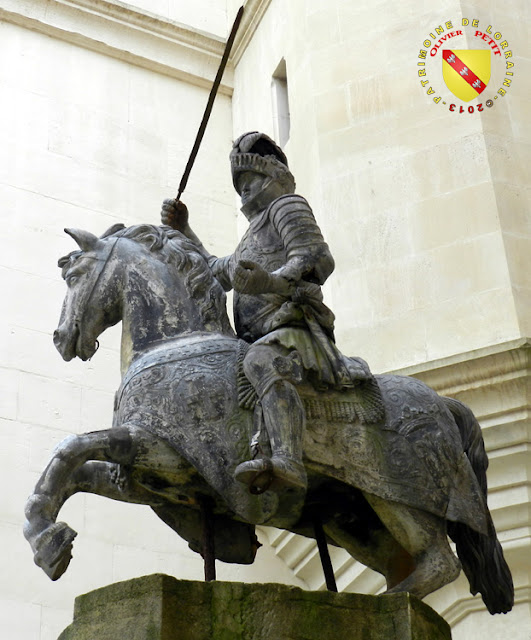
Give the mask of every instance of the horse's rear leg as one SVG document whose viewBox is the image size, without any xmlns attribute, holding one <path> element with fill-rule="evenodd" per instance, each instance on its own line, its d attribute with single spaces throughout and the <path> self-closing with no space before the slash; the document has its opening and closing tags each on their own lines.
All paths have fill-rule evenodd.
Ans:
<svg viewBox="0 0 531 640">
<path fill-rule="evenodd" d="M 27 520 L 24 526 L 24 534 L 33 549 L 35 562 L 42 568 L 52 580 L 56 580 L 66 569 L 71 557 L 72 542 L 77 534 L 66 523 L 56 522 L 57 515 L 65 501 L 80 489 L 75 474 L 88 460 L 114 460 L 120 463 L 126 463 L 132 461 L 134 454 L 133 442 L 126 428 L 109 430 L 68 437 L 59 444 L 26 504 L 25 512 Z"/>
<path fill-rule="evenodd" d="M 375 496 L 364 494 L 368 501 L 391 534 L 413 559 L 414 563 L 413 570 L 397 584 L 387 590 L 387 594 L 407 591 L 418 597 L 422 598 L 456 579 L 460 573 L 461 565 L 449 546 L 444 519 L 408 506 L 392 502 L 388 502 Z"/>
<path fill-rule="evenodd" d="M 324 527 L 326 534 L 349 553 L 355 559 L 371 569 L 380 573 L 385 577 L 388 589 L 392 588 L 397 585 L 412 572 L 415 566 L 413 559 L 409 553 L 394 539 L 387 529 L 383 528 L 373 533 L 370 538 L 361 540 L 350 532 L 333 521 L 329 521 Z"/>
</svg>

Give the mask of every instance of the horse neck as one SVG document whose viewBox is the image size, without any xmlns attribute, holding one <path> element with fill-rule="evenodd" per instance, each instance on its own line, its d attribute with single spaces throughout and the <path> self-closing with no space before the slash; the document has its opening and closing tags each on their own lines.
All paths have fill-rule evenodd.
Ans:
<svg viewBox="0 0 531 640">
<path fill-rule="evenodd" d="M 222 319 L 207 324 L 203 318 L 197 301 L 192 298 L 184 283 L 184 279 L 172 266 L 157 259 L 152 258 L 129 261 L 124 271 L 122 322 L 121 363 L 122 376 L 128 368 L 132 360 L 138 355 L 166 340 L 195 332 L 212 332 L 227 333 L 227 326 Z"/>
</svg>

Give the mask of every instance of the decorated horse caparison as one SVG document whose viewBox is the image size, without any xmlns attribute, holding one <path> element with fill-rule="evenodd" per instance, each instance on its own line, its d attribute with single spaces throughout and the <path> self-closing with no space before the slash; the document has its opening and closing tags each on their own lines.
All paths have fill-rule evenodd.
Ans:
<svg viewBox="0 0 531 640">
<path fill-rule="evenodd" d="M 188 541 L 192 550 L 202 551 L 202 505 L 210 504 L 215 557 L 226 562 L 252 564 L 259 546 L 253 528 L 258 524 L 282 528 L 313 538 L 315 517 L 319 518 L 328 543 L 345 548 L 354 558 L 385 576 L 389 593 L 408 591 L 421 598 L 457 578 L 462 565 L 474 594 L 479 592 L 491 613 L 508 612 L 513 604 L 513 585 L 486 502 L 486 455 L 479 425 L 470 410 L 460 402 L 441 397 L 417 379 L 389 375 L 375 376 L 385 411 L 374 418 L 370 398 L 356 388 L 342 392 L 317 392 L 303 381 L 297 386 L 306 414 L 303 447 L 308 486 L 302 507 L 294 509 L 292 494 L 267 490 L 253 494 L 233 477 L 236 466 L 250 458 L 249 441 L 254 430 L 251 394 L 240 365 L 247 345 L 235 336 L 227 317 L 224 292 L 194 244 L 179 232 L 165 226 L 139 225 L 128 228 L 118 224 L 99 237 L 85 231 L 68 230 L 80 248 L 59 261 L 68 289 L 54 342 L 65 360 L 91 358 L 97 350 L 97 337 L 106 329 L 122 320 L 122 383 L 116 394 L 113 425 L 110 429 L 66 437 L 57 447 L 26 505 L 25 536 L 33 548 L 35 562 L 55 581 L 68 567 L 75 532 L 65 523 L 56 520 L 63 503 L 77 491 L 89 492 L 122 501 L 149 505 L 162 520 Z M 450 548 L 447 535 L 455 542 L 458 560 Z"/>
</svg>

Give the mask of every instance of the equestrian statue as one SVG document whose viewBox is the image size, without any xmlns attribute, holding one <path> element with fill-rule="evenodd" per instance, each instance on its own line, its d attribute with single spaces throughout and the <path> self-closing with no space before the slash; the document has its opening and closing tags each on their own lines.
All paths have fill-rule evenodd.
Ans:
<svg viewBox="0 0 531 640">
<path fill-rule="evenodd" d="M 161 225 L 114 226 L 98 237 L 85 230 L 66 229 L 79 248 L 58 261 L 68 288 L 54 342 L 64 360 L 92 358 L 102 331 L 122 321 L 121 364 L 122 380 L 116 395 L 112 428 L 68 437 L 57 446 L 26 506 L 25 535 L 33 550 L 35 562 L 55 581 L 67 570 L 76 532 L 57 518 L 63 503 L 77 491 L 90 492 L 118 500 L 149 505 L 162 520 L 188 541 L 191 550 L 226 562 L 251 564 L 257 552 L 256 524 L 281 528 L 346 549 L 355 559 L 385 576 L 388 593 L 407 591 L 421 598 L 456 579 L 463 567 L 473 594 L 480 593 L 490 613 L 509 612 L 514 600 L 512 579 L 487 506 L 486 457 L 480 426 L 468 407 L 456 400 L 440 396 L 417 379 L 392 375 L 373 375 L 363 359 L 342 355 L 334 341 L 334 313 L 324 304 L 321 286 L 334 270 L 334 261 L 307 201 L 297 194 L 285 154 L 268 136 L 254 131 L 238 138 L 230 155 L 233 182 L 249 225 L 232 256 L 219 258 L 209 254 L 189 225 L 187 208 L 180 200 L 164 200 Z M 227 316 L 225 291 L 234 289 L 234 332 Z M 204 545 L 205 527 L 212 539 L 209 547 Z M 454 540 L 457 558 L 447 538 Z"/>
</svg>

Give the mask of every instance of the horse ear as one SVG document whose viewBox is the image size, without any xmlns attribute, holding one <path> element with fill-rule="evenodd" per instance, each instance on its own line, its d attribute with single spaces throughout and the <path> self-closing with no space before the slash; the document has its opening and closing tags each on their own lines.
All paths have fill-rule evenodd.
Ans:
<svg viewBox="0 0 531 640">
<path fill-rule="evenodd" d="M 87 231 L 78 229 L 67 228 L 63 230 L 74 239 L 79 246 L 83 251 L 89 251 L 95 249 L 97 245 L 100 241 L 97 236 Z"/>
</svg>

